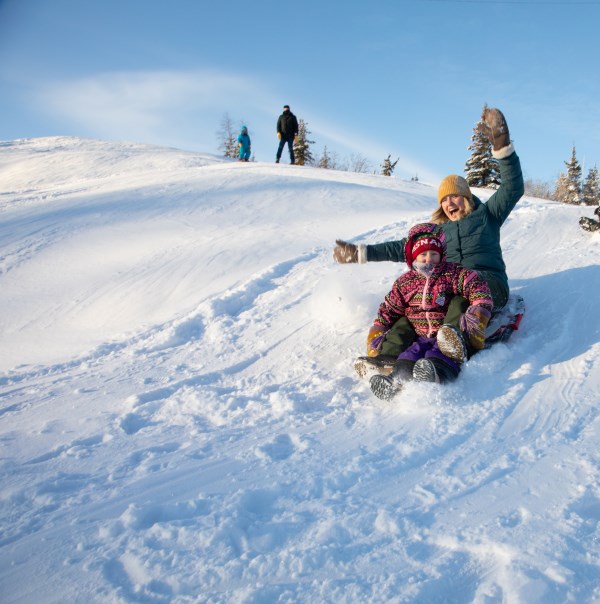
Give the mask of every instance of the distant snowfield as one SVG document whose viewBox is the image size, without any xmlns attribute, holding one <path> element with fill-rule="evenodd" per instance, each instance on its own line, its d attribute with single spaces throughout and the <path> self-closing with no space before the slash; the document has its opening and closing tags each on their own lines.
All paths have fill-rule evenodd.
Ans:
<svg viewBox="0 0 600 604">
<path fill-rule="evenodd" d="M 412 384 L 398 400 L 383 404 L 351 371 L 378 304 L 404 266 L 387 263 L 338 267 L 330 256 L 335 237 L 366 243 L 400 238 L 414 222 L 426 220 L 437 203 L 435 187 L 383 177 L 261 163 L 239 164 L 208 155 L 140 145 L 61 137 L 0 142 L 0 601 L 5 602 L 311 602 L 551 602 L 600 602 L 600 361 L 600 234 L 583 233 L 576 220 L 592 210 L 524 197 L 503 228 L 503 247 L 512 289 L 524 295 L 528 313 L 512 341 L 473 357 L 456 383 L 445 388 Z"/>
</svg>

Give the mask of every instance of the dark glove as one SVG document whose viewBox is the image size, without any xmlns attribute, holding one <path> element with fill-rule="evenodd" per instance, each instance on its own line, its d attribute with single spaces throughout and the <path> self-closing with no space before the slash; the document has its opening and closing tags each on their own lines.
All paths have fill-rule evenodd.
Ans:
<svg viewBox="0 0 600 604">
<path fill-rule="evenodd" d="M 373 357 L 378 356 L 386 333 L 386 330 L 381 325 L 375 324 L 370 328 L 367 338 L 367 353 L 369 357 Z"/>
<path fill-rule="evenodd" d="M 483 135 L 487 137 L 492 144 L 495 151 L 502 149 L 510 144 L 509 132 L 507 124 L 504 116 L 500 110 L 495 108 L 489 108 L 486 106 L 483 111 L 479 128 Z"/>
<path fill-rule="evenodd" d="M 466 335 L 473 350 L 480 350 L 484 347 L 485 339 L 485 333 L 487 325 L 491 317 L 491 312 L 487 309 L 481 306 L 469 306 L 460 319 L 460 328 Z"/>
<path fill-rule="evenodd" d="M 358 263 L 358 250 L 357 246 L 351 243 L 346 242 L 342 240 L 336 240 L 336 245 L 333 251 L 333 257 L 336 262 L 341 263 Z"/>
</svg>

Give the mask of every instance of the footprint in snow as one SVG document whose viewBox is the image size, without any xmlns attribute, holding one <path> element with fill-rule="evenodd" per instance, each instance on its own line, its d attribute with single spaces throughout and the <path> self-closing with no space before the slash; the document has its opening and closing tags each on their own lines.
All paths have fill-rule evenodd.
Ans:
<svg viewBox="0 0 600 604">
<path fill-rule="evenodd" d="M 256 452 L 259 457 L 267 458 L 273 461 L 281 461 L 289 458 L 296 450 L 296 446 L 290 436 L 286 434 L 276 437 L 272 442 L 259 446 Z"/>
</svg>

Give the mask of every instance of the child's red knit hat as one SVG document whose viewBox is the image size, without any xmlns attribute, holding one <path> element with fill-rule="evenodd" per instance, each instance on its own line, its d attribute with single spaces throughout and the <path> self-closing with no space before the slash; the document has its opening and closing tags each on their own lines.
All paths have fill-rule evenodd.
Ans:
<svg viewBox="0 0 600 604">
<path fill-rule="evenodd" d="M 411 260 L 410 264 L 414 263 L 418 255 L 430 250 L 438 252 L 443 257 L 443 246 L 441 240 L 433 232 L 428 234 L 425 234 L 417 239 L 413 244 L 411 252 Z"/>
<path fill-rule="evenodd" d="M 433 249 L 441 254 L 442 262 L 445 258 L 446 252 L 445 234 L 441 226 L 434 223 L 421 223 L 415 225 L 411 228 L 405 241 L 404 250 L 404 258 L 409 268 L 413 269 L 413 259 L 420 253 L 429 249 Z"/>
</svg>

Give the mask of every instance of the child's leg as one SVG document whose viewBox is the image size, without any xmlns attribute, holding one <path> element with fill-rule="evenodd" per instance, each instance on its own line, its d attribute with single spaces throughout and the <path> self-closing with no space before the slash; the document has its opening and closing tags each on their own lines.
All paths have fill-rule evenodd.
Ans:
<svg viewBox="0 0 600 604">
<path fill-rule="evenodd" d="M 441 383 L 445 383 L 453 381 L 457 378 L 460 372 L 460 364 L 442 353 L 439 349 L 436 342 L 433 347 L 425 353 L 424 357 L 416 362 L 413 371 L 414 378 L 418 381 Z"/>
<path fill-rule="evenodd" d="M 443 354 L 457 362 L 462 363 L 472 356 L 477 351 L 471 345 L 468 337 L 461 328 L 460 321 L 461 317 L 470 305 L 469 301 L 465 298 L 461 296 L 454 296 L 450 302 L 448 310 L 444 319 L 444 324 L 437 333 L 437 342 Z"/>
<path fill-rule="evenodd" d="M 437 351 L 437 344 L 435 338 L 428 338 L 424 336 L 420 336 L 398 356 L 399 359 L 409 360 L 413 362 L 425 357 L 429 351 L 435 348 Z"/>
<path fill-rule="evenodd" d="M 412 380 L 414 376 L 414 369 L 418 360 L 423 358 L 435 345 L 435 338 L 418 337 L 409 347 L 401 353 L 397 359 L 393 370 L 389 375 L 377 374 L 371 376 L 369 382 L 371 390 L 377 397 L 385 400 L 389 400 L 395 396 L 402 388 L 405 383 Z"/>
<path fill-rule="evenodd" d="M 448 310 L 444 319 L 444 326 L 439 330 L 437 340 L 443 353 L 461 364 L 483 347 L 486 327 L 490 317 L 488 312 L 482 310 L 478 313 L 474 313 L 479 320 L 472 324 L 467 331 L 465 325 L 461 325 L 461 318 L 470 305 L 469 301 L 461 296 L 454 296 L 450 301 Z M 494 303 L 493 310 L 500 310 L 508 301 L 508 292 L 503 283 L 489 273 L 479 274 L 486 279 L 491 292 Z"/>
</svg>

